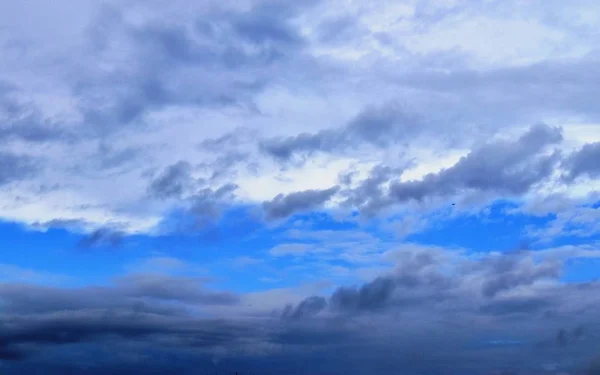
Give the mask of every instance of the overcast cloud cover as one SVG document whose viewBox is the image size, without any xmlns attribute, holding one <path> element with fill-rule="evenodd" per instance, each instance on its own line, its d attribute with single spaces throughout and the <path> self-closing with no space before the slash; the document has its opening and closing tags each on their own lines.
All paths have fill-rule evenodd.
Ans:
<svg viewBox="0 0 600 375">
<path fill-rule="evenodd" d="M 591 0 L 506 0 L 456 1 L 426 0 L 184 1 L 142 0 L 0 1 L 0 282 L 0 374 L 197 374 L 233 371 L 257 374 L 600 374 L 600 105 L 600 4 Z"/>
</svg>

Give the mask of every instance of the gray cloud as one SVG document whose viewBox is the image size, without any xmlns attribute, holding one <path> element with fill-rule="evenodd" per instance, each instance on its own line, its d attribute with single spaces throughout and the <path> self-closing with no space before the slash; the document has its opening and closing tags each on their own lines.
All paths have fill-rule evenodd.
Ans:
<svg viewBox="0 0 600 375">
<path fill-rule="evenodd" d="M 4 330 L 0 335 L 2 342 L 2 352 L 5 359 L 19 360 L 33 353 L 32 346 L 52 346 L 90 342 L 111 336 L 126 340 L 148 340 L 152 339 L 160 341 L 160 337 L 169 337 L 177 345 L 182 347 L 209 348 L 234 342 L 249 334 L 253 329 L 247 325 L 238 324 L 216 320 L 183 321 L 179 319 L 140 314 L 134 316 L 128 315 L 113 314 L 108 320 L 106 315 L 92 312 L 88 312 L 64 316 L 44 317 L 25 320 L 16 318 L 12 320 L 11 328 Z"/>
<path fill-rule="evenodd" d="M 201 288 L 198 280 L 191 278 L 187 279 L 183 278 L 176 278 L 159 275 L 149 274 L 133 274 L 116 280 L 117 287 L 118 285 L 124 294 L 133 297 L 144 297 L 203 304 L 214 304 L 231 305 L 235 304 L 239 301 L 239 297 L 231 293 L 225 292 L 209 292 Z"/>
<path fill-rule="evenodd" d="M 303 41 L 298 29 L 291 21 L 303 9 L 311 6 L 310 1 L 301 6 L 290 4 L 283 5 L 270 2 L 258 2 L 248 11 L 238 11 L 218 7 L 195 19 L 179 20 L 175 23 L 155 18 L 139 25 L 129 24 L 119 9 L 105 7 L 91 29 L 90 49 L 95 58 L 113 59 L 112 40 L 117 39 L 129 46 L 128 53 L 118 61 L 114 61 L 120 69 L 107 74 L 101 70 L 80 75 L 74 83 L 76 93 L 87 103 L 94 103 L 91 99 L 99 96 L 111 99 L 103 106 L 85 104 L 82 108 L 86 123 L 95 125 L 97 131 L 104 132 L 118 130 L 117 126 L 136 122 L 146 113 L 172 106 L 182 106 L 216 108 L 233 106 L 255 111 L 253 96 L 262 91 L 277 75 L 271 74 L 292 63 L 290 59 L 293 55 L 308 65 L 313 65 L 307 57 L 301 57 Z"/>
<path fill-rule="evenodd" d="M 436 68 L 434 59 L 440 59 L 444 54 L 415 59 L 414 64 L 420 64 L 426 68 L 406 71 L 389 71 L 386 76 L 398 84 L 416 89 L 429 91 L 432 96 L 437 98 L 439 94 L 450 95 L 454 98 L 462 98 L 452 113 L 462 112 L 470 118 L 478 118 L 489 126 L 501 123 L 505 124 L 516 121 L 534 121 L 544 118 L 550 114 L 583 114 L 587 118 L 598 118 L 598 109 L 594 107 L 592 98 L 599 92 L 587 78 L 591 75 L 596 76 L 600 73 L 597 66 L 597 56 L 589 55 L 583 58 L 571 60 L 551 59 L 537 63 L 511 67 L 501 67 L 484 71 L 466 68 L 461 64 L 454 64 L 451 74 Z"/>
<path fill-rule="evenodd" d="M 210 291 L 203 287 L 202 280 L 191 278 L 173 277 L 160 274 L 151 274 L 133 273 L 115 279 L 112 285 L 107 287 L 88 287 L 68 289 L 21 284 L 0 284 L 0 298 L 3 302 L 5 312 L 13 314 L 40 313 L 48 313 L 54 311 L 73 311 L 93 309 L 108 310 L 133 310 L 143 313 L 163 315 L 180 314 L 184 312 L 177 305 L 168 305 L 156 302 L 177 302 L 202 305 L 235 305 L 240 298 L 232 293 Z"/>
<path fill-rule="evenodd" d="M 525 315 L 542 315 L 539 313 L 546 311 L 552 311 L 553 305 L 548 299 L 536 297 L 534 298 L 525 298 L 519 297 L 517 298 L 509 298 L 493 300 L 486 303 L 480 308 L 480 313 L 496 315 L 500 316 L 517 314 L 522 316 Z"/>
<path fill-rule="evenodd" d="M 268 220 L 274 220 L 288 217 L 296 213 L 320 207 L 329 200 L 338 192 L 339 188 L 338 186 L 322 190 L 308 190 L 299 192 L 291 193 L 287 195 L 279 194 L 273 200 L 264 202 L 263 206 Z"/>
<path fill-rule="evenodd" d="M 66 228 L 72 231 L 82 231 L 85 226 L 90 224 L 84 220 L 74 219 L 66 219 L 56 218 L 51 220 L 43 222 L 37 222 L 31 225 L 33 227 L 43 229 L 57 229 Z"/>
<path fill-rule="evenodd" d="M 498 255 L 489 255 L 479 260 L 468 260 L 464 257 L 450 256 L 438 249 L 414 248 L 407 248 L 391 253 L 396 266 L 394 270 L 360 286 L 342 286 L 333 291 L 327 302 L 327 306 L 331 312 L 357 314 L 371 312 L 386 312 L 398 310 L 415 311 L 436 308 L 440 314 L 451 314 L 455 306 L 462 306 L 465 312 L 471 309 L 473 313 L 481 313 L 502 316 L 541 313 L 560 310 L 562 301 L 553 294 L 558 292 L 552 289 L 527 295 L 514 294 L 516 291 L 534 287 L 538 282 L 554 282 L 560 279 L 563 263 L 552 259 L 533 261 L 534 253 L 526 252 Z M 284 312 L 283 316 L 292 316 L 296 311 L 289 305 Z M 452 271 L 448 272 L 448 264 L 453 264 Z"/>
<path fill-rule="evenodd" d="M 362 209 L 368 213 L 394 203 L 402 203 L 412 201 L 422 201 L 429 198 L 453 195 L 464 191 L 492 193 L 515 196 L 527 192 L 531 187 L 549 177 L 560 159 L 557 153 L 545 153 L 548 147 L 562 141 L 561 129 L 541 124 L 533 126 L 517 140 L 489 142 L 471 151 L 468 155 L 463 157 L 453 166 L 436 173 L 427 174 L 422 180 L 399 182 L 390 169 L 378 167 L 372 171 L 370 177 L 355 190 L 344 192 L 348 197 L 347 202 Z M 381 188 L 382 183 L 390 181 L 389 190 L 386 194 Z"/>
<path fill-rule="evenodd" d="M 338 310 L 351 312 L 356 311 L 366 311 L 379 309 L 385 307 L 389 302 L 396 287 L 394 280 L 390 278 L 379 277 L 373 281 L 362 286 L 359 289 L 343 287 L 336 290 L 331 296 L 330 303 L 333 308 Z"/>
<path fill-rule="evenodd" d="M 27 156 L 8 153 L 0 151 L 0 185 L 2 185 L 17 181 L 33 176 L 39 169 L 39 165 L 31 158 Z"/>
<path fill-rule="evenodd" d="M 189 189 L 192 182 L 191 171 L 191 166 L 188 162 L 180 161 L 167 167 L 150 183 L 149 190 L 150 195 L 160 198 L 164 198 L 181 197 L 184 192 Z"/>
<path fill-rule="evenodd" d="M 230 202 L 233 198 L 233 194 L 238 187 L 234 184 L 225 184 L 215 189 L 207 188 L 202 189 L 192 196 L 190 200 L 191 204 L 189 208 L 189 213 L 193 215 L 198 219 L 198 223 L 205 222 L 209 222 L 218 218 L 222 211 L 222 207 Z"/>
<path fill-rule="evenodd" d="M 327 302 L 324 297 L 316 296 L 312 296 L 305 299 L 298 304 L 294 309 L 292 305 L 286 306 L 282 313 L 282 318 L 287 319 L 297 319 L 311 317 L 317 314 L 326 308 Z"/>
<path fill-rule="evenodd" d="M 243 166 L 249 171 L 256 173 L 259 165 L 257 161 L 253 160 L 250 152 L 244 148 L 247 144 L 255 142 L 257 133 L 250 129 L 241 127 L 237 129 L 233 132 L 225 134 L 219 137 L 206 139 L 199 144 L 199 150 L 207 152 L 206 158 L 211 159 L 201 162 L 200 167 L 210 175 L 210 180 L 215 181 L 230 179 L 236 176 L 236 167 Z"/>
<path fill-rule="evenodd" d="M 568 156 L 563 162 L 563 166 L 566 171 L 566 176 L 567 180 L 572 180 L 582 176 L 587 176 L 594 179 L 600 177 L 600 163 L 597 161 L 600 160 L 600 142 L 590 143 L 585 145 L 579 150 Z"/>
<path fill-rule="evenodd" d="M 372 168 L 367 178 L 361 181 L 357 186 L 352 189 L 346 190 L 341 192 L 346 198 L 343 204 L 348 207 L 361 207 L 361 212 L 368 217 L 376 214 L 386 204 L 381 198 L 385 193 L 383 185 L 401 176 L 404 168 L 396 168 L 380 164 Z"/>
<path fill-rule="evenodd" d="M 310 154 L 317 151 L 327 153 L 343 151 L 364 144 L 368 144 L 375 147 L 385 147 L 396 143 L 407 144 L 417 134 L 421 131 L 419 120 L 396 102 L 392 102 L 380 107 L 368 107 L 346 125 L 340 128 L 323 130 L 314 134 L 306 133 L 284 138 L 276 138 L 264 140 L 260 145 L 262 150 L 274 157 L 283 160 L 288 160 L 298 153 Z"/>
<path fill-rule="evenodd" d="M 60 140 L 72 140 L 73 134 L 59 124 L 44 116 L 43 112 L 34 103 L 27 103 L 17 98 L 23 95 L 16 86 L 8 85 L 3 86 L 0 80 L 0 138 L 4 141 L 21 140 L 26 142 L 37 143 Z"/>
<path fill-rule="evenodd" d="M 135 147 L 127 147 L 120 149 L 116 149 L 104 143 L 101 143 L 98 148 L 97 157 L 97 165 L 102 169 L 110 169 L 119 168 L 137 161 L 136 159 L 144 152 L 140 149 Z"/>
</svg>

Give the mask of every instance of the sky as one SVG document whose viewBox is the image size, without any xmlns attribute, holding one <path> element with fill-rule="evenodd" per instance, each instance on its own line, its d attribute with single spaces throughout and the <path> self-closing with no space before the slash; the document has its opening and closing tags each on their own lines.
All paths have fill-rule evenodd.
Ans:
<svg viewBox="0 0 600 375">
<path fill-rule="evenodd" d="M 217 373 L 315 375 L 360 374 L 452 375 L 533 374 L 600 374 L 600 116 L 600 5 L 594 0 L 371 0 L 240 0 L 236 1 L 132 0 L 0 0 L 0 374 L 210 374 Z"/>
</svg>

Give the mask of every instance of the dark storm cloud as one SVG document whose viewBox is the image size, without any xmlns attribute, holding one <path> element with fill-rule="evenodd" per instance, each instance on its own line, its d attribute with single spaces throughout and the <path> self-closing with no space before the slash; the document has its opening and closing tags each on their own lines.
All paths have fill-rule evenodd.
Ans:
<svg viewBox="0 0 600 375">
<path fill-rule="evenodd" d="M 231 306 L 238 303 L 238 296 L 224 292 L 216 292 L 205 289 L 198 280 L 151 274 L 132 274 L 116 280 L 111 287 L 60 288 L 6 283 L 0 284 L 0 300 L 3 306 L 3 315 L 0 319 L 0 358 L 8 360 L 24 360 L 35 354 L 67 344 L 89 344 L 105 339 L 113 340 L 114 349 L 129 347 L 140 339 L 154 350 L 171 348 L 190 349 L 209 349 L 251 340 L 257 340 L 262 336 L 260 322 L 245 322 L 232 319 L 198 318 L 190 316 L 187 308 L 215 305 Z"/>
<path fill-rule="evenodd" d="M 0 186 L 13 182 L 25 179 L 34 175 L 39 169 L 39 165 L 31 158 L 27 156 L 14 154 L 0 151 Z"/>
<path fill-rule="evenodd" d="M 346 150 L 363 144 L 367 144 L 377 147 L 385 147 L 395 143 L 407 143 L 420 131 L 418 119 L 397 103 L 392 102 L 379 107 L 369 107 L 359 114 L 345 126 L 335 129 L 328 129 L 315 133 L 302 133 L 298 135 L 284 138 L 275 138 L 264 140 L 259 147 L 268 154 L 278 159 L 288 160 L 298 153 L 310 154 L 317 151 L 327 153 Z"/>
<path fill-rule="evenodd" d="M 299 212 L 318 208 L 328 201 L 339 191 L 339 187 L 332 187 L 332 188 L 321 190 L 309 190 L 287 194 L 288 195 L 278 194 L 273 200 L 264 202 L 263 207 L 265 211 L 267 220 L 272 220 L 285 218 Z"/>
<path fill-rule="evenodd" d="M 45 287 L 22 284 L 0 284 L 0 301 L 2 301 L 4 314 L 0 322 L 0 356 L 5 359 L 20 360 L 45 346 L 90 342 L 105 337 L 115 336 L 125 340 L 139 339 L 156 340 L 158 335 L 174 344 L 184 347 L 213 347 L 242 338 L 253 329 L 250 325 L 213 319 L 196 320 L 189 317 L 184 307 L 167 303 L 184 303 L 188 306 L 231 305 L 238 304 L 238 296 L 224 292 L 214 292 L 203 288 L 199 281 L 193 279 L 177 278 L 152 274 L 132 274 L 116 280 L 113 286 L 107 287 L 61 288 Z"/>
<path fill-rule="evenodd" d="M 563 162 L 563 167 L 566 172 L 566 180 L 573 180 L 579 177 L 584 176 L 594 179 L 600 177 L 600 142 L 590 143 L 585 145 L 579 150 L 568 156 Z"/>
<path fill-rule="evenodd" d="M 208 290 L 195 280 L 155 275 L 130 275 L 117 280 L 112 287 L 55 288 L 16 284 L 0 284 L 0 295 L 4 313 L 0 321 L 0 356 L 20 363 L 21 369 L 41 354 L 48 353 L 42 360 L 50 365 L 61 360 L 52 358 L 64 347 L 72 356 L 76 348 L 83 348 L 80 354 L 89 362 L 94 355 L 89 346 L 108 342 L 111 349 L 137 354 L 152 351 L 159 355 L 173 354 L 175 362 L 203 358 L 202 368 L 214 369 L 209 359 L 221 352 L 226 367 L 235 364 L 249 366 L 235 371 L 260 368 L 259 363 L 269 362 L 263 372 L 269 373 L 276 364 L 289 373 L 305 373 L 315 367 L 332 369 L 328 373 L 336 374 L 359 368 L 370 374 L 384 360 L 388 369 L 414 367 L 416 372 L 432 369 L 430 361 L 419 361 L 417 353 L 426 358 L 440 360 L 439 369 L 470 367 L 476 361 L 479 370 L 493 363 L 502 363 L 508 352 L 534 362 L 531 356 L 544 356 L 553 348 L 538 347 L 538 352 L 528 351 L 524 356 L 522 347 L 533 349 L 533 342 L 517 348 L 467 350 L 483 340 L 501 340 L 518 333 L 517 338 L 552 338 L 554 348 L 558 347 L 559 336 L 550 333 L 576 324 L 571 313 L 561 320 L 544 318 L 548 312 L 583 302 L 577 288 L 558 285 L 544 293 L 536 293 L 533 288 L 525 295 L 483 295 L 477 286 L 512 268 L 530 268 L 525 260 L 530 254 L 522 253 L 512 256 L 522 261 L 499 262 L 494 258 L 467 261 L 469 266 L 456 265 L 461 272 L 447 272 L 442 270 L 457 260 L 444 259 L 445 254 L 436 249 L 418 249 L 413 247 L 400 250 L 394 255 L 397 265 L 394 271 L 357 287 L 339 287 L 329 297 L 313 296 L 285 308 L 279 319 L 253 314 L 251 318 L 211 318 L 211 312 L 204 318 L 195 317 L 187 307 L 205 307 L 219 305 L 244 309 L 235 296 Z M 581 337 L 590 337 L 589 330 L 565 329 L 566 348 L 580 349 L 580 344 L 590 343 Z M 509 283 L 513 293 L 531 285 L 525 276 L 522 284 Z M 97 358 L 90 366 L 109 366 L 107 360 Z M 150 356 L 145 362 L 160 363 L 158 357 Z M 501 336 L 490 336 L 490 324 Z M 585 316 L 585 320 L 596 315 L 593 308 Z M 297 369 L 292 365 L 296 360 L 303 364 Z M 357 361 L 347 368 L 349 358 Z M 440 289 L 442 293 L 431 295 L 431 291 Z M 480 326 L 482 316 L 488 321 Z M 140 365 L 129 363 L 130 369 Z M 518 327 L 528 330 L 522 334 Z"/>
<path fill-rule="evenodd" d="M 125 340 L 158 340 L 166 338 L 172 341 L 171 345 L 194 348 L 212 348 L 228 344 L 247 337 L 255 330 L 248 325 L 214 319 L 195 320 L 191 319 L 182 320 L 176 318 L 143 314 L 138 314 L 134 316 L 114 314 L 109 316 L 102 313 L 88 312 L 83 312 L 76 314 L 66 314 L 66 316 L 54 316 L 34 317 L 26 319 L 14 318 L 10 320 L 10 327 L 4 328 L 0 334 L 0 346 L 7 359 L 19 360 L 34 353 L 33 344 L 39 351 L 40 346 L 51 346 L 89 342 L 108 337 L 115 337 Z"/>
</svg>

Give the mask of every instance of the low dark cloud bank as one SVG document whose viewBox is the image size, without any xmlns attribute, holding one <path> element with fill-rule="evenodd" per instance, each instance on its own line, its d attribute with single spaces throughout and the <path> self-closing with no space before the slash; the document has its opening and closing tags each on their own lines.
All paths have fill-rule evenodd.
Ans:
<svg viewBox="0 0 600 375">
<path fill-rule="evenodd" d="M 495 369 L 511 369 L 519 373 L 539 373 L 546 364 L 580 374 L 594 353 L 600 326 L 595 313 L 599 283 L 561 284 L 559 280 L 562 263 L 551 259 L 533 261 L 531 252 L 523 252 L 507 255 L 490 255 L 478 260 L 440 250 L 415 248 L 399 250 L 388 255 L 396 265 L 393 270 L 357 287 L 341 285 L 327 296 L 312 296 L 276 311 L 276 317 L 269 311 L 246 310 L 242 295 L 210 290 L 201 280 L 152 274 L 130 274 L 114 280 L 112 285 L 104 287 L 64 288 L 5 283 L 0 285 L 3 314 L 0 320 L 0 353 L 9 373 L 42 365 L 48 368 L 68 368 L 75 373 L 87 373 L 139 371 L 153 364 L 167 373 L 225 370 L 297 374 L 308 373 L 371 373 L 377 370 L 452 374 L 462 370 L 487 375 Z M 522 342 L 520 346 L 501 346 L 503 340 Z M 59 362 L 66 356 L 72 357 L 72 366 Z"/>
</svg>

